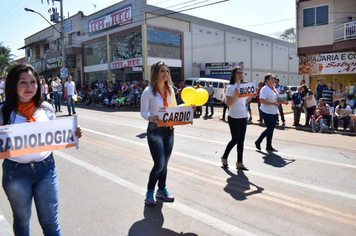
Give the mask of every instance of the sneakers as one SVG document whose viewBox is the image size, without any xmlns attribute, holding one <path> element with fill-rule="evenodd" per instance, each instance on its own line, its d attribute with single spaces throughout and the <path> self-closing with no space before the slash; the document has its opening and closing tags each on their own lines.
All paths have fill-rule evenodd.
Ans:
<svg viewBox="0 0 356 236">
<path fill-rule="evenodd" d="M 153 194 L 154 196 L 154 191 L 153 189 L 151 190 L 147 190 L 145 202 L 145 204 L 149 206 L 153 206 L 155 203 L 154 198 Z"/>
<path fill-rule="evenodd" d="M 174 201 L 174 197 L 170 194 L 166 188 L 163 190 L 157 190 L 156 194 L 156 198 L 161 198 L 165 200 L 165 201 L 172 202 Z"/>
</svg>

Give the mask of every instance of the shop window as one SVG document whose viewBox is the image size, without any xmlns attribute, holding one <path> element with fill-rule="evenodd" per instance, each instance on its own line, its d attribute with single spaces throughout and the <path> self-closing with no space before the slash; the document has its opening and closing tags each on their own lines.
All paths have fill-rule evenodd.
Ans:
<svg viewBox="0 0 356 236">
<path fill-rule="evenodd" d="M 111 50 L 112 56 L 111 60 L 113 61 L 117 61 L 124 60 L 132 58 L 138 58 L 142 57 L 142 35 L 141 31 L 137 32 L 132 32 L 128 34 L 122 35 L 116 37 L 111 39 Z"/>
<path fill-rule="evenodd" d="M 179 34 L 175 34 L 167 32 L 158 31 L 152 30 L 147 30 L 148 52 L 148 56 L 155 57 L 166 58 L 170 58 L 181 59 L 180 36 Z"/>
<path fill-rule="evenodd" d="M 84 62 L 85 66 L 101 64 L 107 63 L 107 45 L 106 40 L 102 40 L 102 41 L 95 42 L 84 45 Z"/>
<path fill-rule="evenodd" d="M 329 6 L 327 5 L 323 6 L 315 7 L 303 9 L 303 27 L 311 27 L 323 25 L 328 25 L 329 13 Z"/>
</svg>

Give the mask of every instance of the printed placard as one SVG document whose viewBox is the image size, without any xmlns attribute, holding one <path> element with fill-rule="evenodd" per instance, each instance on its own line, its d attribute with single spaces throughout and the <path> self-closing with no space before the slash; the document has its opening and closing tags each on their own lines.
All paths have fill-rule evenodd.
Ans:
<svg viewBox="0 0 356 236">
<path fill-rule="evenodd" d="M 77 137 L 75 137 L 75 133 L 77 121 L 77 116 L 67 119 L 51 120 L 53 121 L 35 122 L 25 123 L 12 125 L 0 126 L 0 159 L 19 156 L 41 152 L 62 149 L 72 147 L 79 146 L 79 141 Z"/>
<path fill-rule="evenodd" d="M 278 94 L 277 97 L 277 102 L 287 102 L 287 95 L 285 94 Z"/>
<path fill-rule="evenodd" d="M 179 107 L 164 107 L 160 108 L 159 113 L 158 111 L 159 120 L 157 124 L 158 127 L 167 126 L 181 125 L 192 124 L 193 122 L 193 118 L 194 114 L 193 109 L 191 106 L 183 106 Z"/>
<path fill-rule="evenodd" d="M 256 83 L 243 83 L 245 84 L 241 84 L 237 87 L 239 92 L 237 96 L 240 97 L 238 98 L 252 96 L 257 94 L 256 87 Z"/>
</svg>

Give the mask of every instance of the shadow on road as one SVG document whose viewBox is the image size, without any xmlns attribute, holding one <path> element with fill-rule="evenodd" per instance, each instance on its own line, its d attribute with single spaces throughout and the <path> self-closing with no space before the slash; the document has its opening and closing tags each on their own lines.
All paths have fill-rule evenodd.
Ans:
<svg viewBox="0 0 356 236">
<path fill-rule="evenodd" d="M 128 235 L 129 236 L 144 236 L 142 235 L 149 236 L 158 236 L 162 235 L 167 236 L 176 236 L 180 235 L 187 236 L 198 236 L 197 234 L 193 233 L 184 233 L 182 232 L 178 233 L 173 231 L 169 229 L 162 228 L 164 222 L 164 218 L 162 213 L 162 209 L 163 205 L 161 202 L 156 202 L 155 206 L 145 206 L 144 209 L 144 219 L 141 220 L 134 223 L 129 230 Z"/>
<path fill-rule="evenodd" d="M 142 139 L 146 138 L 147 134 L 146 131 L 145 133 L 141 133 L 141 134 L 135 136 L 137 137 L 141 139 Z"/>
<path fill-rule="evenodd" d="M 246 176 L 244 172 L 239 170 L 236 175 L 229 170 L 224 168 L 224 170 L 229 176 L 230 174 L 230 178 L 227 179 L 227 184 L 224 189 L 224 191 L 228 193 L 235 199 L 241 201 L 246 200 L 248 195 L 249 196 L 255 194 L 261 193 L 264 189 L 250 182 L 248 178 Z M 247 191 L 251 189 L 251 185 L 258 189 L 250 191 Z"/>
<path fill-rule="evenodd" d="M 267 152 L 257 151 L 265 156 L 261 157 L 264 159 L 264 163 L 275 167 L 280 168 L 284 167 L 289 164 L 293 163 L 296 160 L 292 159 L 289 159 L 283 158 L 275 153 L 270 152 L 270 153 Z"/>
</svg>

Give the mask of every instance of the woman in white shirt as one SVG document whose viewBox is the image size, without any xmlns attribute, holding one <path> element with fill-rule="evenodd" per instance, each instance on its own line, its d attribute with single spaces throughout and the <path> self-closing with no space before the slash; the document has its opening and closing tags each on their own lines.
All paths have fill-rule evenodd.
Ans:
<svg viewBox="0 0 356 236">
<path fill-rule="evenodd" d="M 272 142 L 273 134 L 276 124 L 278 117 L 277 111 L 280 103 L 277 102 L 278 93 L 274 87 L 274 77 L 271 73 L 267 73 L 264 79 L 264 86 L 260 92 L 260 101 L 261 105 L 260 109 L 261 115 L 265 123 L 267 128 L 263 131 L 259 137 L 255 142 L 255 145 L 258 150 L 261 150 L 261 143 L 265 137 L 267 142 L 266 149 L 268 151 L 277 152 L 277 150 L 272 147 Z"/>
<path fill-rule="evenodd" d="M 252 96 L 246 97 L 238 97 L 239 92 L 238 89 L 239 85 L 243 82 L 243 72 L 242 68 L 238 66 L 234 68 L 231 72 L 230 83 L 226 90 L 226 104 L 229 108 L 228 115 L 228 122 L 232 138 L 227 145 L 223 155 L 221 158 L 223 168 L 228 168 L 227 158 L 230 152 L 235 145 L 237 145 L 237 157 L 236 168 L 243 170 L 248 170 L 243 163 L 243 153 L 245 136 L 247 125 L 247 113 L 246 104 L 251 100 Z"/>
<path fill-rule="evenodd" d="M 62 85 L 60 80 L 57 76 L 53 82 L 52 80 L 52 86 L 54 99 L 55 107 L 55 112 L 62 112 L 61 109 L 61 103 Z"/>
<path fill-rule="evenodd" d="M 310 126 L 310 120 L 312 115 L 314 115 L 316 108 L 316 101 L 312 90 L 310 88 L 306 94 L 306 96 L 302 98 L 304 100 L 306 108 L 306 115 L 305 126 Z M 306 86 L 303 86 L 305 92 Z"/>
<path fill-rule="evenodd" d="M 156 193 L 156 198 L 161 198 L 172 203 L 174 201 L 174 197 L 168 192 L 166 187 L 167 167 L 170 156 L 173 148 L 174 138 L 174 131 L 172 127 L 157 127 L 157 122 L 159 121 L 158 112 L 161 107 L 168 107 L 177 106 L 174 91 L 171 86 L 172 82 L 169 69 L 165 62 L 161 61 L 158 61 L 151 66 L 151 76 L 149 85 L 142 94 L 141 99 L 141 116 L 145 119 L 149 121 L 147 131 L 147 139 L 154 165 L 150 173 L 145 201 L 146 205 L 155 205 L 154 194 L 154 189 L 157 182 L 158 182 L 158 189 Z"/>
<path fill-rule="evenodd" d="M 58 220 L 58 203 L 59 199 L 58 190 L 58 179 L 52 151 L 46 151 L 37 153 L 8 158 L 4 160 L 2 165 L 3 169 L 2 185 L 11 206 L 14 221 L 13 226 L 14 235 L 30 235 L 30 222 L 32 210 L 32 201 L 34 201 L 39 221 L 44 235 L 62 235 Z M 48 103 L 43 101 L 41 95 L 41 86 L 39 76 L 31 65 L 20 64 L 13 67 L 8 74 L 5 90 L 7 98 L 1 105 L 0 125 L 17 124 L 21 123 L 49 121 L 55 119 L 55 114 L 52 106 Z M 82 135 L 81 128 L 77 127 L 75 134 L 79 139 Z"/>
<path fill-rule="evenodd" d="M 336 107 L 335 111 L 335 115 L 333 118 L 334 125 L 333 129 L 336 130 L 338 129 L 338 122 L 339 120 L 343 120 L 343 123 L 344 131 L 347 131 L 347 128 L 350 120 L 351 108 L 346 104 L 346 100 L 343 98 L 342 97 L 339 101 L 339 105 Z"/>
</svg>

